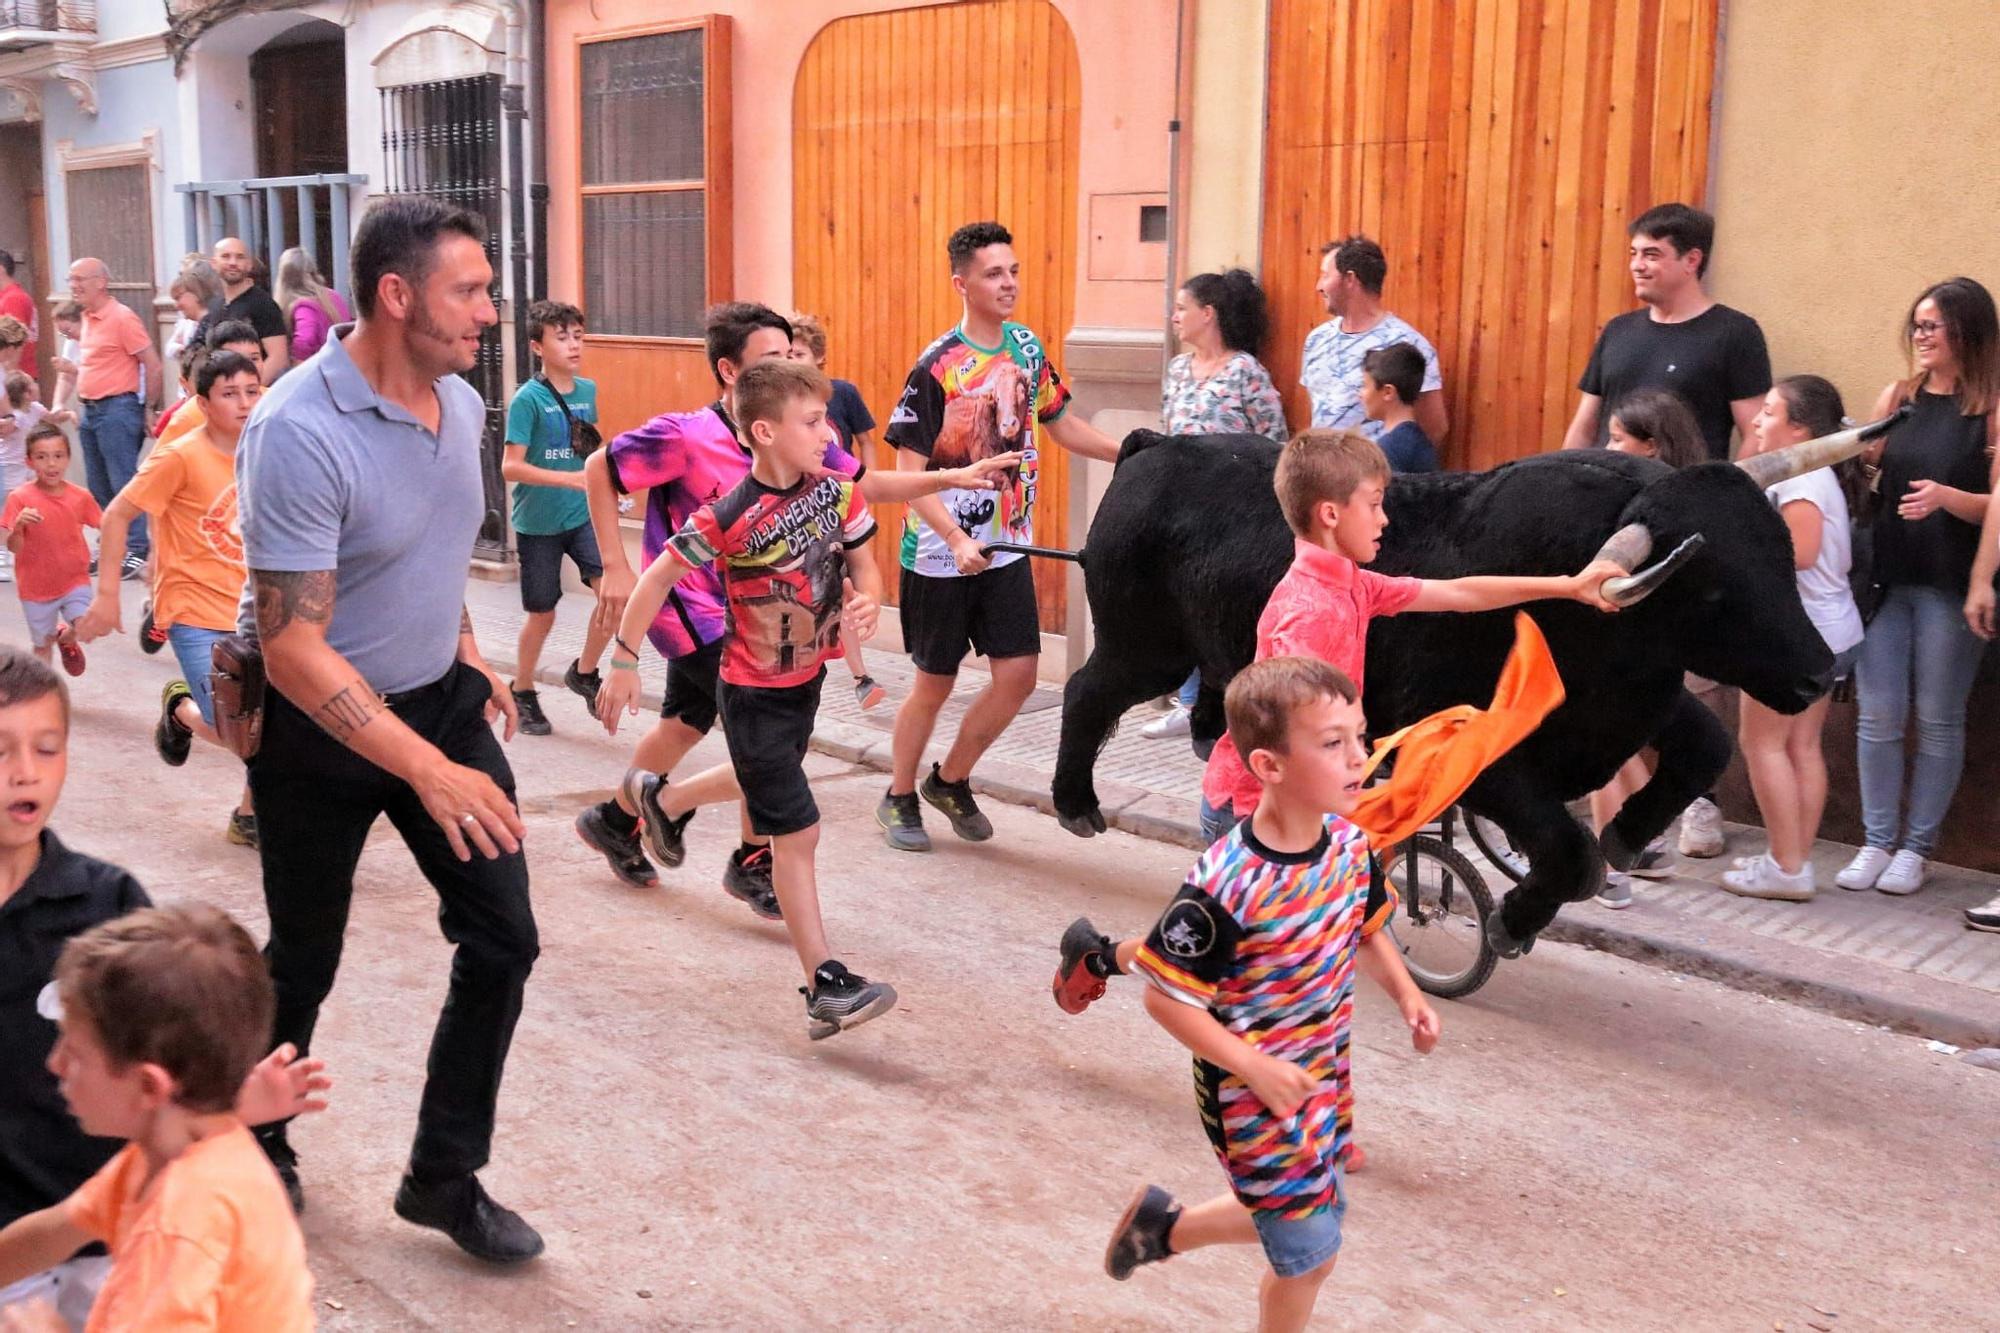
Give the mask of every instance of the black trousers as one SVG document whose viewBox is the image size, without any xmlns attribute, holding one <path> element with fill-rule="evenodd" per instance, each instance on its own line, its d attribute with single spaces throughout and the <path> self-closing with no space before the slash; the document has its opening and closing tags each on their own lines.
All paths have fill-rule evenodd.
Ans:
<svg viewBox="0 0 2000 1333">
<path fill-rule="evenodd" d="M 503 1068 L 539 945 L 523 854 L 459 861 L 412 788 L 340 743 L 272 689 L 260 749 L 247 768 L 258 818 L 265 897 L 272 930 L 266 952 L 276 992 L 275 1039 L 308 1050 L 321 1004 L 331 991 L 342 950 L 358 860 L 376 817 L 386 814 L 438 895 L 441 932 L 455 947 L 447 995 L 434 1032 L 410 1165 L 420 1179 L 441 1180 L 476 1171 L 487 1163 Z M 397 698 L 392 711 L 453 761 L 488 773 L 512 799 L 515 782 L 500 745 L 483 717 L 489 684 L 482 674 L 460 663 L 442 680 Z"/>
</svg>

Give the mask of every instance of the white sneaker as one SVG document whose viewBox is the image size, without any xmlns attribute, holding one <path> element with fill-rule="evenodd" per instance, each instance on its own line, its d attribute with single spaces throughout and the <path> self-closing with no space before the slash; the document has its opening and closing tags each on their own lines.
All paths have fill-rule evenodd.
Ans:
<svg viewBox="0 0 2000 1333">
<path fill-rule="evenodd" d="M 1721 855 L 1726 848 L 1721 813 L 1716 804 L 1704 797 L 1696 799 L 1682 815 L 1677 848 L 1682 856 L 1698 858 L 1711 858 Z"/>
<path fill-rule="evenodd" d="M 1191 726 L 1190 712 L 1176 704 L 1169 712 L 1141 727 L 1141 735 L 1148 739 L 1165 739 L 1190 735 Z"/>
<path fill-rule="evenodd" d="M 1766 853 L 1751 860 L 1749 864 L 1724 874 L 1720 880 L 1725 891 L 1741 896 L 1768 900 L 1798 902 L 1810 901 L 1815 895 L 1814 873 L 1811 863 L 1807 862 L 1798 874 L 1788 874 Z"/>
<path fill-rule="evenodd" d="M 1874 887 L 1892 860 L 1892 853 L 1885 849 L 1868 846 L 1861 849 L 1836 876 L 1836 884 L 1844 890 L 1863 891 Z"/>
<path fill-rule="evenodd" d="M 1915 894 L 1925 882 L 1926 864 L 1924 858 L 1908 849 L 1895 852 L 1887 868 L 1876 881 L 1874 888 L 1883 893 L 1900 896 Z"/>
<path fill-rule="evenodd" d="M 1964 918 L 1968 929 L 1992 933 L 2000 933 L 2000 893 L 1983 905 L 1965 909 Z"/>
</svg>

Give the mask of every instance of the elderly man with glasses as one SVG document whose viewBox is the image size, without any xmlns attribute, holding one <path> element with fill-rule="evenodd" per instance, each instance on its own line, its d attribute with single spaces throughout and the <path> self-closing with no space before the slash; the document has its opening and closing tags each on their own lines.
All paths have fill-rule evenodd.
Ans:
<svg viewBox="0 0 2000 1333">
<path fill-rule="evenodd" d="M 72 262 L 68 273 L 71 296 L 83 309 L 77 391 L 82 409 L 79 430 L 88 488 L 100 505 L 107 505 L 135 474 L 144 441 L 149 409 L 157 412 L 162 396 L 163 372 L 160 354 L 140 317 L 111 294 L 109 269 L 100 259 L 85 257 Z M 141 576 L 150 549 L 145 525 L 142 519 L 133 523 L 121 575 L 128 580 Z"/>
</svg>

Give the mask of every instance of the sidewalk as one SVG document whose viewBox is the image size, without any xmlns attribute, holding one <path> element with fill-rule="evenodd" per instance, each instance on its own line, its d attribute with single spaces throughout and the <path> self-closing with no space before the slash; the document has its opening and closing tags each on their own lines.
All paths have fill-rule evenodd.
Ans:
<svg viewBox="0 0 2000 1333">
<path fill-rule="evenodd" d="M 1673 881 L 1635 883 L 1636 904 L 1619 913 L 1586 902 L 1568 907 L 1545 937 L 1575 943 L 1966 1047 L 2000 1046 L 2000 936 L 1965 930 L 1960 912 L 2000 892 L 2000 877 L 1938 865 L 1924 891 L 1909 898 L 1839 891 L 1831 882 L 1854 849 L 1822 841 L 1814 858 L 1822 891 L 1811 904 L 1788 904 L 1738 898 L 1715 887 L 1733 855 L 1760 850 L 1761 830 L 1731 825 L 1729 855 L 1709 861 L 1682 860 Z M 1107 823 L 1141 836 L 1199 847 L 1194 820 L 1201 768 L 1184 741 L 1147 741 L 1138 728 L 1155 713 L 1136 709 L 1098 759 L 1096 784 Z M 814 748 L 855 764 L 886 771 L 896 703 L 909 689 L 912 668 L 904 655 L 870 646 L 867 667 L 891 697 L 871 714 L 859 709 L 843 666 L 831 663 Z M 983 795 L 1053 813 L 1048 792 L 1061 721 L 1061 692 L 1043 686 L 981 763 L 971 781 Z M 521 615 L 516 584 L 472 580 L 466 594 L 483 650 L 496 669 L 511 672 Z M 562 670 L 579 649 L 590 602 L 573 595 L 564 599 L 542 660 L 539 678 L 559 693 Z M 939 756 L 985 674 L 969 668 L 939 721 L 931 758 Z M 644 695 L 658 701 L 665 664 L 649 651 L 641 669 Z M 552 697 L 544 704 L 560 729 L 582 725 L 581 709 Z M 1496 896 L 1507 887 L 1502 874 L 1488 870 Z M 1079 864 L 1087 864 L 1091 846 L 1078 840 Z M 1470 840 L 1460 839 L 1460 850 L 1478 859 Z"/>
</svg>

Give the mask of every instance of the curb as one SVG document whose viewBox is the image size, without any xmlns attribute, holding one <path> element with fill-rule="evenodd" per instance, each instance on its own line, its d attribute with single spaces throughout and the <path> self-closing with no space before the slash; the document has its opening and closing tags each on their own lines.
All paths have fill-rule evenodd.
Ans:
<svg viewBox="0 0 2000 1333">
<path fill-rule="evenodd" d="M 1544 930 L 1543 937 L 1813 1008 L 1839 1017 L 1968 1048 L 2000 1046 L 2000 996 L 1914 973 L 1876 969 L 1888 984 L 1871 988 L 1824 979 L 1834 957 L 1811 948 L 1707 923 L 1677 923 L 1679 931 L 1646 923 L 1613 925 L 1573 911 Z M 1099 783 L 1100 806 L 1108 826 L 1136 836 L 1200 851 L 1198 828 L 1166 798 L 1109 780 Z M 1016 761 L 988 758 L 969 780 L 978 794 L 1055 816 L 1046 778 Z M 885 773 L 891 768 L 890 737 L 882 731 L 824 719 L 816 725 L 810 748 L 833 759 Z M 538 670 L 537 682 L 562 688 L 562 666 Z M 512 673 L 512 659 L 490 655 L 487 662 L 496 672 Z M 660 701 L 657 693 L 642 692 L 641 705 L 656 711 Z"/>
</svg>

